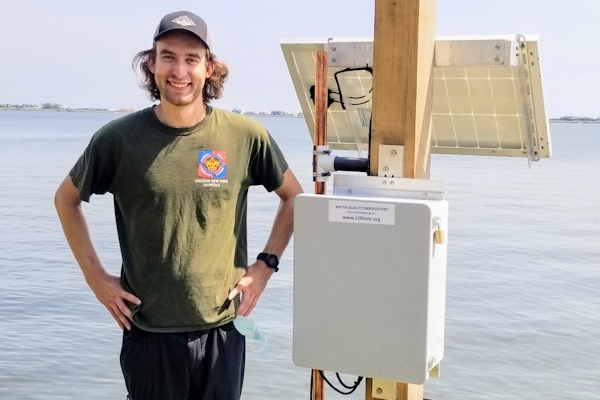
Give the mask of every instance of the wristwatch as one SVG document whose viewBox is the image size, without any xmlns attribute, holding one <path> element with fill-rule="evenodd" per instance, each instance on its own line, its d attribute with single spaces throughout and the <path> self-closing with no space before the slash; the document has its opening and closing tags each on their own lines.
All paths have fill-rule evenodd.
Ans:
<svg viewBox="0 0 600 400">
<path fill-rule="evenodd" d="M 278 272 L 279 268 L 278 269 L 279 262 L 278 258 L 276 255 L 267 253 L 261 253 L 257 256 L 257 260 L 261 260 L 264 261 L 267 266 L 275 270 L 275 272 Z"/>
</svg>

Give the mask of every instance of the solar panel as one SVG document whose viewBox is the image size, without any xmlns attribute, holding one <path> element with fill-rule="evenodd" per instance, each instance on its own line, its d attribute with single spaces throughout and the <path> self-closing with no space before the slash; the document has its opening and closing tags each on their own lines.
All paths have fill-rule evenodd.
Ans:
<svg viewBox="0 0 600 400">
<path fill-rule="evenodd" d="M 528 157 L 531 162 L 551 155 L 550 135 L 544 108 L 537 35 L 503 35 L 499 36 L 466 36 L 436 37 L 434 61 L 432 132 L 432 153 L 443 154 L 486 155 Z M 310 134 L 314 137 L 315 106 L 314 101 L 316 50 L 328 50 L 328 72 L 329 106 L 327 116 L 328 143 L 331 149 L 368 151 L 372 96 L 373 38 L 320 38 L 316 39 L 283 39 L 281 45 Z"/>
</svg>

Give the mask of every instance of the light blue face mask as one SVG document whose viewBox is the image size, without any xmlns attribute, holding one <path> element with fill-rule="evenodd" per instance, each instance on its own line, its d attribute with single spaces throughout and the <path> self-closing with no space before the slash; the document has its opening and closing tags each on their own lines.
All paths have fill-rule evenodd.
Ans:
<svg viewBox="0 0 600 400">
<path fill-rule="evenodd" d="M 252 351 L 258 352 L 264 349 L 267 343 L 267 338 L 263 335 L 260 332 L 257 328 L 256 322 L 253 318 L 249 317 L 237 316 L 233 321 L 233 323 L 238 332 L 250 340 L 250 347 Z M 258 349 L 253 347 L 253 343 L 258 343 L 262 346 Z"/>
</svg>

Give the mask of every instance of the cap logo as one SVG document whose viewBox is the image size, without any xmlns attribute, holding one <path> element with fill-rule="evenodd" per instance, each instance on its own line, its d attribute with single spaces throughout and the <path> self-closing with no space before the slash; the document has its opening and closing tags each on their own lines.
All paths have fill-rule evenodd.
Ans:
<svg viewBox="0 0 600 400">
<path fill-rule="evenodd" d="M 172 22 L 184 27 L 191 26 L 196 26 L 196 23 L 189 17 L 185 15 L 183 16 L 181 16 L 171 21 Z"/>
</svg>

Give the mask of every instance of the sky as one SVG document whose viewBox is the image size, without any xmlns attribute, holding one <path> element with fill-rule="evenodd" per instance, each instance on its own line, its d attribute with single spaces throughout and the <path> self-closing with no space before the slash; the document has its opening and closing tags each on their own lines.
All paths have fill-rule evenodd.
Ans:
<svg viewBox="0 0 600 400">
<path fill-rule="evenodd" d="M 189 10 L 205 18 L 211 32 L 215 54 L 229 65 L 230 73 L 223 98 L 214 103 L 217 107 L 259 111 L 283 110 L 289 112 L 300 112 L 300 106 L 279 44 L 282 38 L 343 37 L 373 36 L 374 0 L 211 0 L 102 0 L 0 0 L 0 103 L 22 104 L 58 103 L 73 108 L 143 108 L 151 104 L 131 67 L 132 58 L 137 52 L 151 47 L 153 34 L 162 16 L 172 11 Z M 567 115 L 600 117 L 600 0 L 573 0 L 569 2 L 553 0 L 437 0 L 436 35 L 540 34 L 540 54 L 546 114 L 550 117 Z"/>
</svg>

